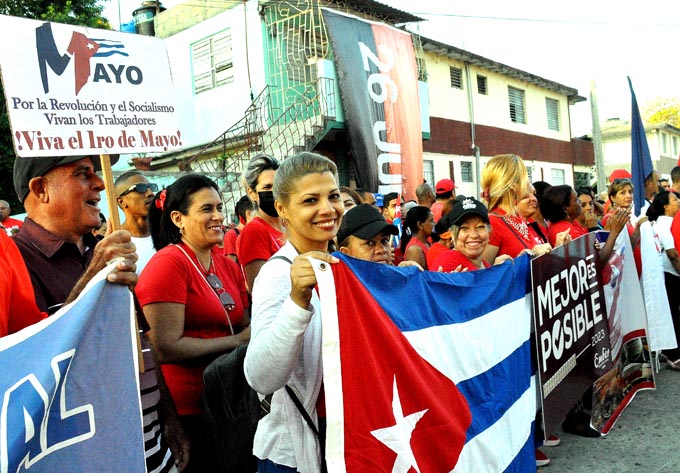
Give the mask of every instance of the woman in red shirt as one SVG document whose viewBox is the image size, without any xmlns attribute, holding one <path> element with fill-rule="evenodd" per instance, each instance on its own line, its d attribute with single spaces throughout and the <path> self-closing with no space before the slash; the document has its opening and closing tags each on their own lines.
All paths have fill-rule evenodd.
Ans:
<svg viewBox="0 0 680 473">
<path fill-rule="evenodd" d="M 565 231 L 569 231 L 570 238 L 575 239 L 588 233 L 588 230 L 581 225 L 577 219 L 581 212 L 581 207 L 576 193 L 572 187 L 568 185 L 558 185 L 550 188 L 544 193 L 540 206 L 541 212 L 545 219 L 549 221 L 548 234 L 549 241 L 551 245 L 556 246 L 556 239 L 558 234 Z"/>
<path fill-rule="evenodd" d="M 489 218 L 492 229 L 487 247 L 483 255 L 484 260 L 491 264 L 498 255 L 508 255 L 513 258 L 527 249 L 537 256 L 551 252 L 551 244 L 543 242 L 536 232 L 531 228 L 526 219 L 519 212 L 517 208 L 518 201 L 529 193 L 529 183 L 527 169 L 521 157 L 513 154 L 497 155 L 487 162 L 482 172 L 481 181 L 483 198 L 488 202 Z M 561 236 L 560 241 L 569 239 L 568 234 Z"/>
<path fill-rule="evenodd" d="M 277 251 L 281 248 L 285 240 L 283 223 L 279 217 L 274 205 L 273 188 L 275 171 L 280 167 L 278 161 L 266 155 L 257 155 L 250 160 L 244 174 L 244 181 L 248 196 L 258 207 L 258 215 L 249 222 L 238 237 L 236 243 L 238 260 L 243 269 L 248 290 L 252 290 L 254 281 L 264 263 Z"/>
<path fill-rule="evenodd" d="M 434 227 L 433 215 L 429 208 L 422 206 L 417 206 L 410 209 L 403 221 L 404 232 L 401 239 L 401 249 L 404 255 L 404 260 L 414 261 L 418 263 L 423 269 L 427 269 L 427 254 L 430 247 L 428 240 Z"/>
<path fill-rule="evenodd" d="M 602 218 L 602 224 L 606 230 L 611 230 L 610 218 L 617 209 L 622 209 L 630 211 L 632 209 L 634 188 L 631 180 L 627 178 L 617 178 L 612 181 L 608 190 L 609 200 L 611 204 L 610 211 Z M 639 244 L 640 236 L 640 225 L 647 220 L 647 216 L 642 216 L 633 224 L 630 219 L 626 223 L 626 227 L 630 240 L 637 271 L 639 277 L 641 274 L 641 253 Z"/>
<path fill-rule="evenodd" d="M 490 229 L 488 213 L 486 207 L 480 202 L 473 198 L 467 198 L 455 204 L 451 213 L 441 219 L 450 224 L 450 231 L 454 244 L 454 248 L 443 253 L 434 261 L 432 269 L 439 268 L 444 272 L 469 271 L 488 268 L 490 264 L 483 260 L 482 255 L 488 243 Z M 511 258 L 505 255 L 496 260 L 495 265 Z"/>
<path fill-rule="evenodd" d="M 155 205 L 151 205 L 149 217 L 152 239 L 157 250 L 140 276 L 135 291 L 151 328 L 149 335 L 182 423 L 191 441 L 190 463 L 187 471 L 196 472 L 211 471 L 214 462 L 208 449 L 202 418 L 201 396 L 203 389 L 202 373 L 205 367 L 218 356 L 250 340 L 249 304 L 241 271 L 237 264 L 215 249 L 223 238 L 223 222 L 222 204 L 217 185 L 210 178 L 196 174 L 190 174 L 182 177 L 158 195 Z"/>
</svg>

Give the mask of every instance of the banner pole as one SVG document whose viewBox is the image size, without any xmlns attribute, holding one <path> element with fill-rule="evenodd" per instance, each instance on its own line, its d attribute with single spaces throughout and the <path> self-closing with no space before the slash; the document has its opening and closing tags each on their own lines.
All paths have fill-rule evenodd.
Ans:
<svg viewBox="0 0 680 473">
<path fill-rule="evenodd" d="M 105 188 L 107 202 L 109 213 L 108 228 L 108 232 L 119 230 L 121 226 L 118 211 L 109 154 L 100 154 L 100 161 Z M 135 331 L 137 339 L 137 353 L 139 365 L 139 372 L 143 374 L 145 370 L 137 317 L 135 317 Z"/>
<path fill-rule="evenodd" d="M 110 157 L 109 154 L 100 154 L 100 160 L 103 178 L 105 185 L 105 190 L 109 213 L 109 218 L 108 225 L 112 232 L 120 229 L 120 222 L 116 200 L 113 177 L 111 167 Z"/>
</svg>

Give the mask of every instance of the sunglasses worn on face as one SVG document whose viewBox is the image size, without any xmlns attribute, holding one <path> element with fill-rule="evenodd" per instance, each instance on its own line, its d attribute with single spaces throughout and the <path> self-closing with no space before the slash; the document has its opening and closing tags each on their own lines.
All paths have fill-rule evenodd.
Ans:
<svg viewBox="0 0 680 473">
<path fill-rule="evenodd" d="M 230 294 L 226 292 L 221 281 L 217 276 L 213 274 L 206 275 L 206 280 L 210 285 L 217 293 L 219 297 L 220 301 L 226 310 L 230 311 L 235 309 L 235 303 L 233 299 Z"/>
<path fill-rule="evenodd" d="M 119 197 L 125 196 L 127 194 L 133 191 L 143 194 L 149 189 L 154 193 L 158 191 L 158 185 L 154 183 L 138 183 L 131 186 L 119 195 Z"/>
</svg>

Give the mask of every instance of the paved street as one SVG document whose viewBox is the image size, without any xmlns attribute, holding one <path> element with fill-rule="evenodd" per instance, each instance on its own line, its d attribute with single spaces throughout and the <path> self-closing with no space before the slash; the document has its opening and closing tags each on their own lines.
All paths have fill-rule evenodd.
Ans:
<svg viewBox="0 0 680 473">
<path fill-rule="evenodd" d="M 680 372 L 673 372 L 662 366 L 656 378 L 658 390 L 639 392 L 629 407 L 623 413 L 609 435 L 598 439 L 583 438 L 561 432 L 557 432 L 563 442 L 557 447 L 543 449 L 552 461 L 551 465 L 543 468 L 544 473 L 587 473 L 660 472 L 669 473 L 680 472 L 680 444 L 676 443 L 680 436 Z"/>
</svg>

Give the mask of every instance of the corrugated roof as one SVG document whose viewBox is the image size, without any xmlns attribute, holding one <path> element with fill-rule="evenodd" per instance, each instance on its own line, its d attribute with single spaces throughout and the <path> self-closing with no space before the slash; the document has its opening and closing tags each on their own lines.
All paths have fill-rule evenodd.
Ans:
<svg viewBox="0 0 680 473">
<path fill-rule="evenodd" d="M 340 8 L 344 8 L 361 12 L 387 22 L 395 24 L 399 24 L 424 21 L 424 19 L 406 12 L 392 7 L 377 1 L 371 0 L 329 0 L 329 3 L 336 5 Z"/>
<path fill-rule="evenodd" d="M 424 51 L 441 55 L 464 62 L 471 65 L 482 67 L 491 71 L 506 75 L 540 87 L 560 93 L 567 96 L 570 104 L 581 102 L 586 100 L 586 98 L 578 95 L 578 90 L 533 74 L 492 60 L 475 54 L 465 50 L 421 36 L 422 46 Z"/>
</svg>

